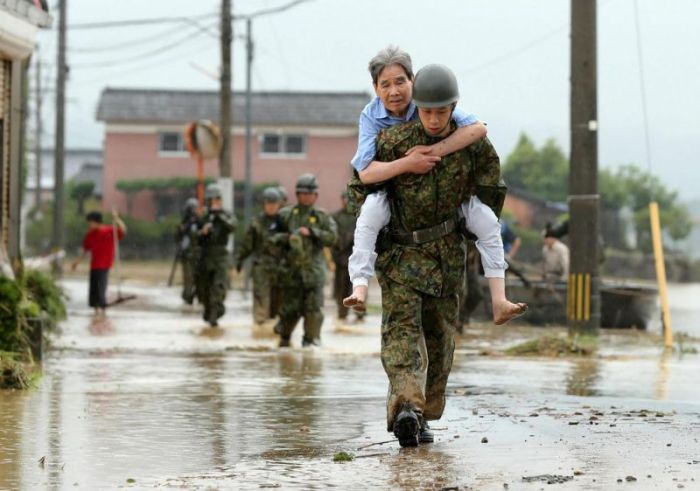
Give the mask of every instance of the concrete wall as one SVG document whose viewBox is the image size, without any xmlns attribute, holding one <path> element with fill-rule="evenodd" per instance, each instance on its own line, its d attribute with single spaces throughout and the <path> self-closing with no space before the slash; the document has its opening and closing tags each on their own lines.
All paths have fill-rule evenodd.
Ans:
<svg viewBox="0 0 700 491">
<path fill-rule="evenodd" d="M 336 130 L 319 131 L 318 133 L 296 130 L 307 134 L 305 155 L 299 157 L 283 158 L 271 158 L 266 155 L 261 155 L 257 135 L 253 136 L 254 142 L 252 153 L 252 175 L 254 183 L 277 181 L 286 187 L 293 202 L 294 186 L 297 176 L 306 172 L 314 173 L 318 177 L 320 186 L 318 206 L 332 212 L 339 207 L 339 196 L 351 173 L 350 160 L 355 153 L 357 138 L 355 129 L 343 128 Z M 185 153 L 177 154 L 159 154 L 159 132 L 135 129 L 131 132 L 123 127 L 111 132 L 108 125 L 104 143 L 103 206 L 107 211 L 115 204 L 122 213 L 127 211 L 126 195 L 115 188 L 117 181 L 126 179 L 163 178 L 182 176 L 195 176 L 196 168 L 193 159 Z M 234 180 L 243 180 L 245 175 L 245 147 L 243 135 L 235 134 L 233 138 L 232 167 Z M 155 215 L 155 206 L 150 192 L 143 192 L 133 196 L 132 215 L 142 219 L 153 219 Z M 205 175 L 214 177 L 218 176 L 218 163 L 213 160 L 205 163 Z"/>
</svg>

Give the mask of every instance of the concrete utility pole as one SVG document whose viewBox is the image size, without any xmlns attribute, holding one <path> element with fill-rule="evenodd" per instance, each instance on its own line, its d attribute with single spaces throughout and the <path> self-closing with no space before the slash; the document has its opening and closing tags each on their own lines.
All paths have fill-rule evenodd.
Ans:
<svg viewBox="0 0 700 491">
<path fill-rule="evenodd" d="M 600 302 L 598 266 L 599 260 L 598 244 L 599 228 L 598 164 L 597 145 L 597 85 L 596 0 L 571 0 L 571 141 L 569 206 L 570 216 L 570 273 L 568 281 L 567 312 L 570 333 L 596 333 L 600 325 Z"/>
<path fill-rule="evenodd" d="M 35 85 L 35 145 L 35 177 L 36 181 L 35 198 L 35 207 L 38 209 L 41 205 L 41 192 L 42 166 L 41 159 L 42 123 L 42 102 L 41 79 L 41 62 L 37 52 L 36 62 Z"/>
<path fill-rule="evenodd" d="M 55 152 L 54 183 L 53 247 L 57 250 L 64 248 L 64 165 L 65 144 L 64 140 L 65 122 L 65 82 L 67 70 L 66 63 L 66 26 L 67 0 L 59 0 L 58 52 L 57 57 L 56 102 L 55 141 L 54 148 Z"/>
<path fill-rule="evenodd" d="M 246 106 L 245 133 L 246 137 L 245 152 L 245 176 L 244 215 L 246 226 L 250 223 L 252 216 L 253 203 L 252 182 L 252 144 L 251 140 L 252 136 L 251 124 L 252 126 L 251 97 L 251 76 L 253 56 L 252 27 L 252 22 L 251 18 L 247 18 L 246 23 L 247 30 L 246 39 L 246 50 L 247 54 L 246 63 Z"/>
<path fill-rule="evenodd" d="M 231 114 L 232 110 L 231 99 L 231 61 L 232 29 L 231 0 L 222 0 L 221 23 L 221 52 L 222 60 L 220 82 L 220 129 L 222 141 L 219 162 L 219 171 L 220 177 L 231 177 Z"/>
</svg>

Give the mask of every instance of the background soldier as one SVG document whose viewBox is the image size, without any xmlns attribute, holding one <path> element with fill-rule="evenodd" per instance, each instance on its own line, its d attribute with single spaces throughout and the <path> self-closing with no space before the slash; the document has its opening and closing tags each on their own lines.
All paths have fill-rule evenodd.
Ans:
<svg viewBox="0 0 700 491">
<path fill-rule="evenodd" d="M 333 219 L 324 212 L 313 207 L 318 197 L 318 186 L 316 178 L 311 174 L 303 174 L 298 178 L 296 186 L 297 205 L 281 210 L 282 231 L 275 236 L 275 243 L 285 247 L 285 268 L 281 280 L 284 301 L 280 311 L 280 321 L 275 327 L 275 332 L 280 335 L 280 347 L 290 346 L 290 337 L 300 318 L 304 316 L 304 329 L 303 346 L 320 345 L 320 332 L 323 321 L 323 288 L 325 281 L 325 262 L 323 248 L 332 246 L 337 236 L 337 228 Z"/>
<path fill-rule="evenodd" d="M 236 225 L 236 218 L 221 208 L 223 204 L 221 190 L 217 184 L 209 184 L 206 189 L 205 196 L 207 203 L 207 210 L 199 222 L 199 242 L 201 249 L 201 258 L 199 262 L 197 295 L 204 308 L 204 319 L 212 326 L 218 326 L 218 319 L 224 315 L 225 311 L 224 303 L 228 281 L 228 256 L 227 245 L 230 234 L 234 232 Z"/>
<path fill-rule="evenodd" d="M 273 236 L 279 231 L 281 223 L 279 214 L 281 195 L 276 187 L 268 187 L 263 192 L 263 211 L 253 219 L 246 230 L 237 255 L 237 271 L 241 271 L 243 261 L 249 256 L 253 255 L 251 276 L 253 280 L 253 315 L 254 323 L 259 326 L 276 316 L 277 310 L 273 311 L 272 304 L 273 290 L 277 285 L 279 273 L 278 265 L 281 254 L 281 248 L 272 242 Z"/>
<path fill-rule="evenodd" d="M 334 295 L 338 310 L 338 319 L 346 319 L 349 308 L 343 305 L 343 299 L 349 296 L 352 292 L 352 285 L 348 271 L 348 262 L 349 258 L 352 253 L 356 220 L 356 214 L 349 212 L 347 191 L 342 191 L 341 198 L 342 207 L 332 215 L 337 225 L 338 231 L 338 238 L 331 249 L 333 261 L 335 263 L 334 284 Z M 361 320 L 364 316 L 364 312 L 356 312 L 357 318 Z"/>
<path fill-rule="evenodd" d="M 189 198 L 186 203 L 183 209 L 182 219 L 176 234 L 177 248 L 177 258 L 181 263 L 182 267 L 183 281 L 182 298 L 187 305 L 192 305 L 196 294 L 196 280 L 197 266 L 200 256 L 200 249 L 198 241 L 198 224 L 199 218 L 197 212 L 199 204 L 196 198 Z"/>
</svg>

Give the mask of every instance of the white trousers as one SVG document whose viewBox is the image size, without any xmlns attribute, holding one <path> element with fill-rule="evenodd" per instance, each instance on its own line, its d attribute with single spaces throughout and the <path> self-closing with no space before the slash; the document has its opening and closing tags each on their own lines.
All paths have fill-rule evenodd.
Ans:
<svg viewBox="0 0 700 491">
<path fill-rule="evenodd" d="M 355 230 L 353 252 L 349 259 L 348 269 L 350 278 L 354 287 L 363 285 L 367 286 L 370 278 L 374 275 L 377 255 L 375 249 L 377 237 L 381 229 L 389 224 L 391 214 L 387 196 L 385 190 L 368 195 L 360 211 Z M 497 218 L 493 211 L 479 200 L 476 196 L 472 196 L 468 202 L 464 202 L 461 206 L 466 222 L 467 228 L 477 236 L 476 247 L 480 253 L 485 276 L 492 277 L 504 278 L 507 265 L 505 260 L 501 234 L 501 228 Z"/>
</svg>

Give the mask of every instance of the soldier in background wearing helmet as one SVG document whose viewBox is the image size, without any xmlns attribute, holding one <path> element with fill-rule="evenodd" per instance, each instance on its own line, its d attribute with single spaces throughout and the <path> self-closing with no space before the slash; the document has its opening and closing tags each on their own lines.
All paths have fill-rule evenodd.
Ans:
<svg viewBox="0 0 700 491">
<path fill-rule="evenodd" d="M 244 259 L 252 255 L 253 303 L 253 319 L 256 326 L 261 326 L 276 316 L 277 312 L 273 310 L 273 304 L 274 290 L 277 286 L 279 271 L 278 265 L 282 249 L 271 240 L 280 229 L 281 223 L 279 212 L 282 198 L 277 187 L 268 187 L 263 192 L 263 211 L 251 221 L 245 232 L 236 257 L 236 268 L 240 273 Z"/>
<path fill-rule="evenodd" d="M 426 421 L 440 418 L 444 409 L 446 383 L 451 370 L 460 291 L 462 287 L 466 256 L 458 209 L 469 231 L 476 233 L 485 269 L 495 274 L 488 281 L 504 290 L 505 263 L 497 218 L 503 203 L 505 186 L 501 184 L 499 157 L 490 142 L 485 138 L 467 148 L 444 156 L 440 164 L 427 174 L 401 174 L 385 185 L 390 212 L 388 244 L 378 258 L 383 310 L 381 358 L 390 382 L 390 391 L 387 406 L 388 430 L 394 432 L 403 447 L 434 441 Z M 380 134 L 377 143 L 377 159 L 388 162 L 402 158 L 412 147 L 433 144 L 446 138 L 458 129 L 451 116 L 459 96 L 456 78 L 448 68 L 441 65 L 429 65 L 419 71 L 415 78 L 414 101 L 418 109 L 419 120 L 391 127 Z M 511 318 L 525 310 L 525 305 L 508 303 L 507 315 Z"/>
<path fill-rule="evenodd" d="M 199 231 L 198 224 L 199 219 L 198 214 L 199 203 L 196 198 L 189 198 L 186 203 L 183 209 L 181 222 L 178 227 L 176 235 L 176 239 L 178 248 L 177 252 L 182 268 L 183 281 L 182 296 L 183 301 L 188 305 L 192 305 L 196 294 L 196 282 L 197 266 L 200 256 L 200 250 L 198 238 Z"/>
<path fill-rule="evenodd" d="M 281 185 L 280 185 L 275 189 L 277 189 L 280 195 L 281 199 L 280 204 L 281 208 L 287 207 L 288 203 L 288 193 L 285 187 Z"/>
<path fill-rule="evenodd" d="M 224 315 L 225 311 L 224 303 L 228 281 L 228 254 L 227 245 L 230 235 L 234 232 L 236 225 L 235 217 L 223 209 L 222 191 L 217 184 L 209 184 L 206 189 L 205 194 L 207 208 L 199 223 L 199 244 L 201 248 L 201 257 L 199 262 L 197 295 L 204 308 L 204 319 L 213 327 L 218 326 L 218 319 Z"/>
<path fill-rule="evenodd" d="M 323 288 L 325 281 L 325 268 L 324 247 L 331 247 L 337 238 L 337 228 L 333 219 L 323 211 L 313 207 L 318 197 L 318 185 L 315 176 L 311 174 L 303 174 L 298 179 L 296 185 L 297 204 L 281 210 L 280 215 L 282 226 L 281 230 L 273 240 L 285 249 L 284 268 L 280 280 L 283 291 L 284 302 L 280 310 L 280 320 L 274 330 L 280 337 L 280 347 L 290 346 L 290 338 L 300 318 L 304 317 L 304 329 L 303 346 L 316 346 L 320 344 L 320 333 L 323 320 Z"/>
<path fill-rule="evenodd" d="M 333 261 L 335 265 L 333 294 L 336 301 L 338 312 L 338 318 L 342 320 L 346 319 L 348 314 L 349 309 L 343 304 L 343 300 L 352 293 L 352 285 L 348 271 L 348 260 L 352 251 L 356 221 L 356 215 L 349 210 L 347 190 L 344 190 L 341 195 L 341 208 L 331 215 L 337 224 L 338 232 L 338 238 L 331 249 Z M 364 317 L 364 312 L 360 311 L 355 311 L 359 321 Z"/>
</svg>

